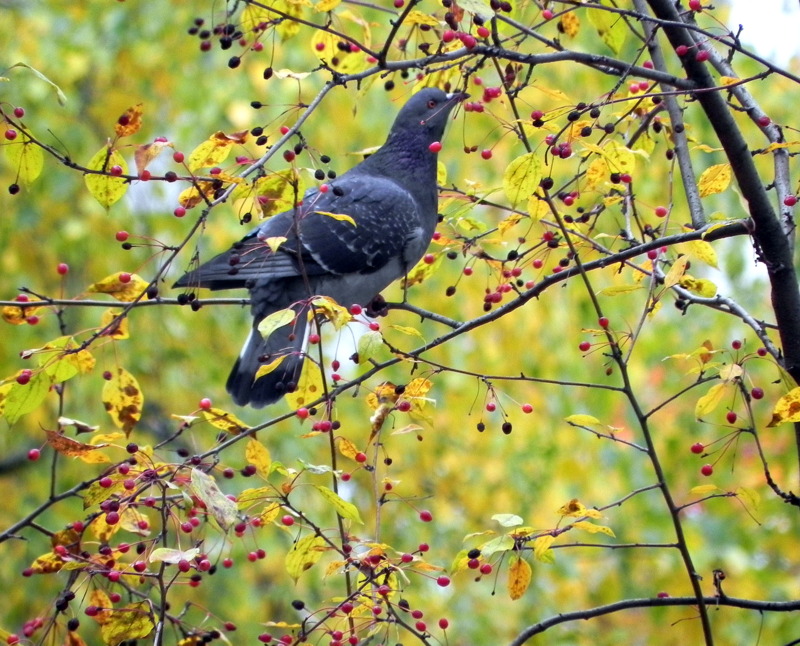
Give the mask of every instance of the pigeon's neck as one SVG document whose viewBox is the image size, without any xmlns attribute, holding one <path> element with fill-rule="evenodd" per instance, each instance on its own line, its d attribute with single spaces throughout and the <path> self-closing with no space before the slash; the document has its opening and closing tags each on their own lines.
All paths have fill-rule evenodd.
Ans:
<svg viewBox="0 0 800 646">
<path fill-rule="evenodd" d="M 391 137 L 384 145 L 363 163 L 368 166 L 370 172 L 385 176 L 402 185 L 415 195 L 425 194 L 425 199 L 435 199 L 437 188 L 437 155 L 429 150 L 427 146 L 409 146 L 407 141 L 395 141 Z"/>
</svg>

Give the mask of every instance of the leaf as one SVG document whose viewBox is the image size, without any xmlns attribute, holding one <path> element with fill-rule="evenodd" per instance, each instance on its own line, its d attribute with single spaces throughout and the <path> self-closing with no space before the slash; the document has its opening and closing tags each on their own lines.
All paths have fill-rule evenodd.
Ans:
<svg viewBox="0 0 800 646">
<path fill-rule="evenodd" d="M 664 282 L 665 288 L 670 288 L 677 284 L 685 272 L 689 262 L 688 256 L 681 256 L 675 260 L 672 266 L 665 276 Z"/>
<path fill-rule="evenodd" d="M 615 140 L 611 140 L 602 148 L 604 157 L 609 168 L 614 172 L 631 174 L 634 172 L 636 159 L 635 154 L 628 148 Z"/>
<path fill-rule="evenodd" d="M 642 285 L 619 285 L 617 286 L 613 286 L 607 287 L 601 290 L 600 294 L 608 296 L 614 296 L 626 294 L 643 289 L 645 287 Z"/>
<path fill-rule="evenodd" d="M 199 548 L 191 548 L 187 550 L 183 550 L 163 547 L 159 547 L 152 550 L 147 560 L 151 563 L 163 562 L 169 564 L 176 564 L 182 560 L 192 561 L 200 552 Z"/>
<path fill-rule="evenodd" d="M 720 193 L 729 187 L 731 179 L 732 171 L 729 163 L 724 163 L 711 166 L 702 173 L 698 181 L 699 194 L 701 198 Z"/>
<path fill-rule="evenodd" d="M 404 21 L 404 25 L 426 25 L 431 27 L 438 28 L 441 22 L 436 18 L 430 15 L 423 13 L 418 10 L 413 10 L 409 12 Z M 461 1 L 458 6 L 462 6 Z"/>
<path fill-rule="evenodd" d="M 230 528 L 237 521 L 237 504 L 228 498 L 219 488 L 214 477 L 194 467 L 191 471 L 191 481 L 187 485 L 187 489 L 200 500 L 204 503 L 209 512 L 223 530 Z"/>
<path fill-rule="evenodd" d="M 563 516 L 580 517 L 588 515 L 588 509 L 577 499 L 573 499 L 561 508 L 556 512 Z"/>
<path fill-rule="evenodd" d="M 56 95 L 59 105 L 63 106 L 66 104 L 67 100 L 66 96 L 59 86 L 53 82 L 45 75 L 35 68 L 24 62 L 19 62 L 7 68 L 10 69 L 20 67 L 28 70 L 41 80 L 52 87 Z"/>
<path fill-rule="evenodd" d="M 254 381 L 274 371 L 287 357 L 287 355 L 281 355 L 272 360 L 268 363 L 260 365 L 254 376 Z"/>
<path fill-rule="evenodd" d="M 35 574 L 48 574 L 55 573 L 61 570 L 64 565 L 64 560 L 58 555 L 53 552 L 48 552 L 39 556 L 31 563 L 30 568 Z"/>
<path fill-rule="evenodd" d="M 249 426 L 232 414 L 219 408 L 213 407 L 207 410 L 201 409 L 200 413 L 203 418 L 214 427 L 224 431 L 232 435 L 237 435 L 249 429 Z"/>
<path fill-rule="evenodd" d="M 550 550 L 550 547 L 555 540 L 555 535 L 547 534 L 537 537 L 533 542 L 533 547 L 534 557 L 538 560 L 542 560 L 543 555 Z"/>
<path fill-rule="evenodd" d="M 345 457 L 355 460 L 356 456 L 360 452 L 356 445 L 348 439 L 339 435 L 336 439 L 337 447 L 340 453 Z"/>
<path fill-rule="evenodd" d="M 295 319 L 297 315 L 295 311 L 289 307 L 272 313 L 266 317 L 258 324 L 257 329 L 264 339 L 267 339 L 272 333 L 281 328 L 292 323 Z"/>
<path fill-rule="evenodd" d="M 591 534 L 602 533 L 614 538 L 615 536 L 614 532 L 609 527 L 595 524 L 589 521 L 577 521 L 572 524 L 573 527 L 587 532 Z"/>
<path fill-rule="evenodd" d="M 138 132 L 142 125 L 143 104 L 140 103 L 127 109 L 125 113 L 120 117 L 115 125 L 115 132 L 118 138 L 130 136 Z"/>
<path fill-rule="evenodd" d="M 38 408 L 47 396 L 52 383 L 51 378 L 43 371 L 34 372 L 27 384 L 12 383 L 3 400 L 3 413 L 9 424 L 13 424 L 23 416 Z"/>
<path fill-rule="evenodd" d="M 355 505 L 343 499 L 329 488 L 322 485 L 314 485 L 326 501 L 331 505 L 338 515 L 345 519 L 361 524 L 363 523 L 358 510 Z"/>
<path fill-rule="evenodd" d="M 5 322 L 12 325 L 22 325 L 27 324 L 27 320 L 29 316 L 37 315 L 42 311 L 43 307 L 29 307 L 13 305 L 5 305 L 2 310 L 2 317 Z"/>
<path fill-rule="evenodd" d="M 194 172 L 202 168 L 217 166 L 225 161 L 229 155 L 233 146 L 243 144 L 247 137 L 248 131 L 236 132 L 228 135 L 221 131 L 218 131 L 210 136 L 208 139 L 195 148 L 189 155 L 186 163 L 190 171 Z"/>
<path fill-rule="evenodd" d="M 691 488 L 690 492 L 694 494 L 700 495 L 704 495 L 718 490 L 718 486 L 711 484 L 702 485 Z"/>
<path fill-rule="evenodd" d="M 104 642 L 109 646 L 116 646 L 124 641 L 133 641 L 147 637 L 152 632 L 154 625 L 150 613 L 150 601 L 141 601 L 116 609 L 108 614 L 108 618 L 101 626 L 101 635 Z"/>
<path fill-rule="evenodd" d="M 122 170 L 122 175 L 126 175 L 128 171 L 127 163 L 119 152 L 109 146 L 105 146 L 96 153 L 87 164 L 87 169 L 100 173 L 87 173 L 84 179 L 87 188 L 92 195 L 103 207 L 108 208 L 121 199 L 127 190 L 129 184 L 125 178 L 108 174 L 112 167 L 119 166 Z"/>
<path fill-rule="evenodd" d="M 627 28 L 625 22 L 620 15 L 606 11 L 600 8 L 587 9 L 587 15 L 590 22 L 595 28 L 603 41 L 612 51 L 616 56 L 621 50 L 627 35 Z M 602 6 L 611 6 L 610 0 L 600 0 L 596 4 Z"/>
<path fill-rule="evenodd" d="M 263 478 L 267 479 L 270 473 L 271 457 L 267 448 L 259 441 L 253 437 L 249 437 L 245 449 L 245 458 L 248 463 L 256 467 L 256 472 Z"/>
<path fill-rule="evenodd" d="M 141 417 L 143 402 L 143 395 L 135 377 L 125 369 L 120 367 L 115 372 L 111 370 L 111 379 L 105 381 L 102 390 L 102 401 L 114 424 L 125 432 L 127 437 Z"/>
<path fill-rule="evenodd" d="M 727 384 L 721 383 L 713 386 L 697 401 L 695 408 L 695 417 L 699 420 L 714 410 L 722 400 L 726 394 Z M 800 415 L 797 420 L 800 421 Z M 800 407 L 800 403 L 797 405 Z"/>
<path fill-rule="evenodd" d="M 565 421 L 572 425 L 579 426 L 590 426 L 599 425 L 602 423 L 595 417 L 590 415 L 584 414 L 575 414 L 569 416 L 565 418 Z"/>
<path fill-rule="evenodd" d="M 715 283 L 707 279 L 700 279 L 685 275 L 678 281 L 680 286 L 702 297 L 710 298 L 716 295 L 717 291 L 717 287 Z"/>
<path fill-rule="evenodd" d="M 151 143 L 137 146 L 134 152 L 134 162 L 136 166 L 138 175 L 140 175 L 147 167 L 160 153 L 164 148 L 170 145 L 168 141 L 159 141 Z"/>
<path fill-rule="evenodd" d="M 580 21 L 575 11 L 571 11 L 562 15 L 559 22 L 560 27 L 560 31 L 564 33 L 568 37 L 572 38 L 578 35 L 580 27 Z"/>
<path fill-rule="evenodd" d="M 311 534 L 302 538 L 296 542 L 286 556 L 285 565 L 288 573 L 296 582 L 303 573 L 315 565 L 319 560 L 326 549 L 326 545 L 325 541 L 322 537 L 315 534 Z"/>
<path fill-rule="evenodd" d="M 346 222 L 350 224 L 355 227 L 356 223 L 354 219 L 350 216 L 346 214 L 336 213 L 325 211 L 315 210 L 314 213 L 329 217 L 335 220 L 340 221 Z"/>
<path fill-rule="evenodd" d="M 60 428 L 74 427 L 77 434 L 88 433 L 92 433 L 98 430 L 101 426 L 97 425 L 90 425 L 84 422 L 62 416 L 58 418 L 58 424 Z"/>
<path fill-rule="evenodd" d="M 789 422 L 800 422 L 800 386 L 793 389 L 779 399 L 774 408 L 772 419 L 768 425 L 770 427 Z"/>
<path fill-rule="evenodd" d="M 596 157 L 589 165 L 585 171 L 583 191 L 593 191 L 603 184 L 609 178 L 610 174 L 607 163 L 603 157 Z"/>
<path fill-rule="evenodd" d="M 108 328 L 104 335 L 115 340 L 124 340 L 130 338 L 128 320 L 127 316 L 120 316 L 121 310 L 109 309 L 102 313 L 100 325 L 103 328 Z"/>
<path fill-rule="evenodd" d="M 711 244 L 702 240 L 695 240 L 684 243 L 680 246 L 681 250 L 691 257 L 712 267 L 718 268 L 717 254 Z"/>
<path fill-rule="evenodd" d="M 536 153 L 527 153 L 513 160 L 505 170 L 503 178 L 503 189 L 513 208 L 523 200 L 527 201 L 532 194 L 538 189 L 542 174 L 541 163 Z"/>
<path fill-rule="evenodd" d="M 278 251 L 280 247 L 288 238 L 284 236 L 273 236 L 271 237 L 266 237 L 263 241 L 270 249 L 274 253 Z"/>
<path fill-rule="evenodd" d="M 312 361 L 305 361 L 302 370 L 300 377 L 298 380 L 297 389 L 291 393 L 286 394 L 286 400 L 293 408 L 297 409 L 320 397 L 324 393 L 323 385 L 322 374 L 319 366 Z"/>
<path fill-rule="evenodd" d="M 532 568 L 528 562 L 515 553 L 511 558 L 509 566 L 508 577 L 508 584 L 507 582 L 509 596 L 511 600 L 517 600 L 522 597 L 527 590 L 531 582 L 532 576 Z"/>
<path fill-rule="evenodd" d="M 254 196 L 258 198 L 255 207 L 261 211 L 261 217 L 265 218 L 293 208 L 297 202 L 301 200 L 304 189 L 300 182 L 301 178 L 292 168 L 281 171 L 275 172 L 267 176 L 256 179 L 253 184 Z"/>
<path fill-rule="evenodd" d="M 329 12 L 336 8 L 340 4 L 341 0 L 320 0 L 315 6 L 314 4 L 314 9 L 319 12 Z"/>
<path fill-rule="evenodd" d="M 359 337 L 357 345 L 358 359 L 358 364 L 363 364 L 375 356 L 381 348 L 383 344 L 383 338 L 381 332 L 371 330 L 366 332 Z"/>
<path fill-rule="evenodd" d="M 15 170 L 17 181 L 27 186 L 37 179 L 43 168 L 44 160 L 42 150 L 38 145 L 34 144 L 30 138 L 25 132 L 21 132 L 19 142 L 15 142 L 4 146 L 6 158 L 10 166 Z"/>
<path fill-rule="evenodd" d="M 146 291 L 150 284 L 135 273 L 118 272 L 105 277 L 87 288 L 87 292 L 109 294 L 119 301 L 124 302 L 133 302 L 140 298 Z"/>
<path fill-rule="evenodd" d="M 519 516 L 514 514 L 494 514 L 491 518 L 497 522 L 500 526 L 505 527 L 515 527 L 520 525 L 523 523 L 523 519 Z"/>
<path fill-rule="evenodd" d="M 317 296 L 312 301 L 312 305 L 316 313 L 322 313 L 333 325 L 335 330 L 339 330 L 352 321 L 353 317 L 347 308 L 337 303 L 334 299 L 324 296 Z"/>
<path fill-rule="evenodd" d="M 460 0 L 456 5 L 465 11 L 483 18 L 485 22 L 489 20 L 494 16 L 494 12 L 489 3 L 484 0 Z"/>
<path fill-rule="evenodd" d="M 95 451 L 101 448 L 108 446 L 108 444 L 102 444 L 94 445 L 81 443 L 57 432 L 45 430 L 48 444 L 55 450 L 62 454 L 73 457 L 79 457 L 84 455 L 89 452 Z"/>
</svg>

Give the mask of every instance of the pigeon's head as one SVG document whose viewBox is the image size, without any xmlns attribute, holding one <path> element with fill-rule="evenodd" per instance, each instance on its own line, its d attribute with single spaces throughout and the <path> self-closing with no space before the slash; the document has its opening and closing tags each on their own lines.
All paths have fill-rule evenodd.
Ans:
<svg viewBox="0 0 800 646">
<path fill-rule="evenodd" d="M 398 135 L 407 141 L 418 142 L 426 146 L 442 138 L 449 114 L 454 107 L 469 95 L 462 93 L 453 93 L 449 94 L 437 88 L 424 88 L 411 97 L 399 112 L 393 125 L 391 135 Z"/>
</svg>

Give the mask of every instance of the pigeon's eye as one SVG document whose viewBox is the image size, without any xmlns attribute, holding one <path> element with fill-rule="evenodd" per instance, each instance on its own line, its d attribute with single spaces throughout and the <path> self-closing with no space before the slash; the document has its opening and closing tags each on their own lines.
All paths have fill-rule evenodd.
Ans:
<svg viewBox="0 0 800 646">
<path fill-rule="evenodd" d="M 437 102 L 434 100 L 432 99 L 428 101 L 427 106 L 429 109 L 433 109 L 435 106 L 436 108 Z"/>
</svg>

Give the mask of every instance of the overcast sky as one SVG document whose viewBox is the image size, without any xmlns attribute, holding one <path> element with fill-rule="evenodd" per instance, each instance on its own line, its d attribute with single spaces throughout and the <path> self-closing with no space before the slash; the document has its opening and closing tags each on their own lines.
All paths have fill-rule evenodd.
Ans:
<svg viewBox="0 0 800 646">
<path fill-rule="evenodd" d="M 737 25 L 741 24 L 744 28 L 742 35 L 742 41 L 749 45 L 760 55 L 769 58 L 784 66 L 792 56 L 800 56 L 800 0 L 726 0 L 732 7 L 729 25 L 735 32 Z"/>
</svg>

